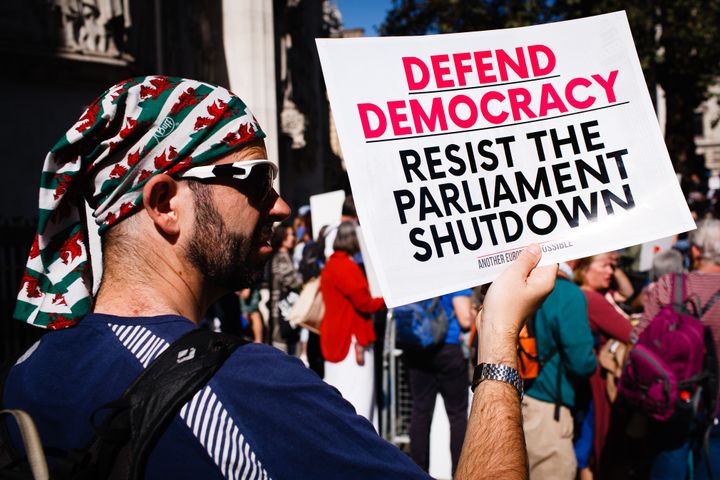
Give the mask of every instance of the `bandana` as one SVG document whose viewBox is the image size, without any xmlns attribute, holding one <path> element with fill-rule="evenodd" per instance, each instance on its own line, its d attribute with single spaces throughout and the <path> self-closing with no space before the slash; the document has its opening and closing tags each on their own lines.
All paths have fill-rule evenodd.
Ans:
<svg viewBox="0 0 720 480">
<path fill-rule="evenodd" d="M 85 200 L 89 204 L 101 235 L 115 224 L 140 210 L 142 206 L 142 189 L 148 179 L 159 173 L 173 174 L 193 166 L 213 161 L 243 147 L 248 142 L 266 136 L 242 100 L 224 88 L 196 81 L 162 76 L 150 76 L 126 80 L 110 88 L 91 104 L 76 123 L 52 148 L 45 159 L 39 193 L 39 226 L 29 255 L 14 314 L 16 318 L 34 325 L 54 329 L 72 326 L 91 309 L 93 278 L 88 248 L 85 218 Z"/>
</svg>

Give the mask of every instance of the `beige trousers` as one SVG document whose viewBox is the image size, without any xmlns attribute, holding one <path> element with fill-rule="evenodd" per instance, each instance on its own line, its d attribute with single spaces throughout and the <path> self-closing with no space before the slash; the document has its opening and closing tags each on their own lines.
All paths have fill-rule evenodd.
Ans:
<svg viewBox="0 0 720 480">
<path fill-rule="evenodd" d="M 523 423 L 530 470 L 530 480 L 574 480 L 576 476 L 577 464 L 573 446 L 573 421 L 570 410 L 566 406 L 561 406 L 559 422 L 554 420 L 555 404 L 538 400 L 525 395 L 522 405 Z"/>
</svg>

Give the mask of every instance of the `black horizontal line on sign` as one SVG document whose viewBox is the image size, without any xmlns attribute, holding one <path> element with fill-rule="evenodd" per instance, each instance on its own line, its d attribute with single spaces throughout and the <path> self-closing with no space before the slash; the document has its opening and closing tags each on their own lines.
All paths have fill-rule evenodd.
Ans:
<svg viewBox="0 0 720 480">
<path fill-rule="evenodd" d="M 631 102 L 626 101 L 605 106 L 559 115 L 552 117 L 548 117 L 509 124 L 496 125 L 492 126 L 448 132 L 444 132 L 391 138 L 372 140 L 366 140 L 365 143 L 375 143 L 406 140 L 430 137 L 472 132 L 509 127 L 557 119 L 574 115 L 596 111 L 625 105 Z"/>
<path fill-rule="evenodd" d="M 411 95 L 425 94 L 438 93 L 476 89 L 493 87 L 516 84 L 532 82 L 536 81 L 557 78 L 561 75 L 553 75 L 551 76 L 539 77 L 528 79 L 509 82 L 496 83 L 472 86 L 460 87 L 456 88 L 444 89 L 421 91 L 415 91 L 407 92 Z"/>
</svg>

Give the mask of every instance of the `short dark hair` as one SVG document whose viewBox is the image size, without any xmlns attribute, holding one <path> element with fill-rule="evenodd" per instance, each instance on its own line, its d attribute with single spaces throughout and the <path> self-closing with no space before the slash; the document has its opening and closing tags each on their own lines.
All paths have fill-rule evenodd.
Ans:
<svg viewBox="0 0 720 480">
<path fill-rule="evenodd" d="M 343 251 L 352 256 L 360 250 L 356 232 L 356 223 L 349 221 L 345 221 L 340 224 L 337 229 L 337 233 L 333 245 L 333 249 L 337 251 Z"/>
<path fill-rule="evenodd" d="M 341 215 L 356 218 L 357 214 L 354 201 L 352 194 L 346 196 L 342 206 Z"/>
<path fill-rule="evenodd" d="M 277 252 L 287 236 L 287 230 L 292 228 L 292 226 L 285 223 L 282 224 L 277 226 L 273 231 L 270 242 L 272 247 L 273 251 Z"/>
</svg>

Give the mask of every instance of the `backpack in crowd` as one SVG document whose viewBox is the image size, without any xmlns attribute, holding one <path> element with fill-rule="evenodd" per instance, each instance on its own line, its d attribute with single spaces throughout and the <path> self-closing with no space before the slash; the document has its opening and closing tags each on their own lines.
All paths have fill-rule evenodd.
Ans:
<svg viewBox="0 0 720 480">
<path fill-rule="evenodd" d="M 58 452 L 44 451 L 51 457 L 49 478 L 63 480 L 90 480 L 103 479 L 126 480 L 142 478 L 148 456 L 158 438 L 182 407 L 213 377 L 233 351 L 248 341 L 235 336 L 203 330 L 194 330 L 177 339 L 141 373 L 118 399 L 100 407 L 88 419 L 95 426 L 94 417 L 101 411 L 107 411 L 104 421 L 95 427 L 95 436 L 84 448 Z M 47 478 L 48 469 L 43 449 L 27 434 L 35 429 L 28 427 L 29 415 L 11 411 L 20 425 L 27 456 L 22 456 L 15 452 L 3 420 L 0 420 L 0 478 L 16 479 Z"/>
<path fill-rule="evenodd" d="M 561 352 L 558 347 L 559 342 L 553 329 L 551 335 L 554 345 L 548 352 L 538 352 L 535 325 L 537 312 L 535 312 L 526 322 L 518 336 L 517 352 L 518 362 L 518 371 L 520 376 L 524 383 L 525 389 L 529 390 L 535 380 L 539 375 L 541 369 L 553 356 Z M 562 375 L 562 355 L 557 370 L 555 400 L 554 419 L 559 422 L 560 410 L 562 403 L 562 391 L 561 387 Z"/>
<path fill-rule="evenodd" d="M 542 362 L 537 350 L 537 341 L 534 326 L 534 314 L 526 322 L 519 334 L 518 339 L 517 351 L 518 355 L 518 371 L 521 378 L 525 381 L 531 381 L 536 379 L 542 366 Z"/>
<path fill-rule="evenodd" d="M 400 348 L 409 349 L 424 349 L 443 344 L 447 335 L 449 320 L 441 301 L 441 296 L 393 308 L 393 318 L 396 324 L 396 343 Z"/>
<path fill-rule="evenodd" d="M 310 239 L 304 246 L 301 259 L 299 263 L 298 269 L 303 279 L 303 282 L 307 282 L 314 278 L 318 278 L 325 262 L 324 249 L 324 242 L 317 242 Z"/>
<path fill-rule="evenodd" d="M 664 307 L 650 322 L 629 354 L 620 379 L 619 393 L 625 402 L 659 421 L 668 421 L 680 410 L 695 412 L 700 404 L 709 412 L 714 412 L 717 390 L 717 359 L 711 332 L 702 322 L 701 318 L 720 296 L 720 292 L 715 293 L 705 306 L 694 305 L 687 297 L 685 289 L 685 279 L 683 274 L 675 274 L 672 291 L 672 303 Z"/>
</svg>

